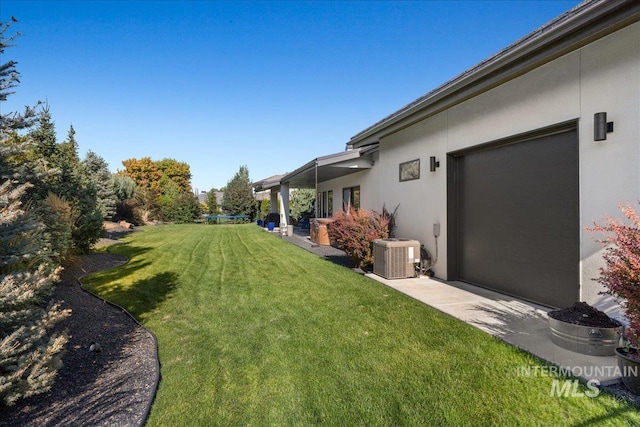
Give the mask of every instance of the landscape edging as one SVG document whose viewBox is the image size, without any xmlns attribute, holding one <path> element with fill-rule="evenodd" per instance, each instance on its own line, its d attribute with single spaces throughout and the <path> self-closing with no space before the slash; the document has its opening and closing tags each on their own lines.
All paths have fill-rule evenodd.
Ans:
<svg viewBox="0 0 640 427">
<path fill-rule="evenodd" d="M 99 272 L 108 271 L 112 269 L 121 267 L 129 263 L 130 259 L 124 255 L 120 255 L 127 259 L 122 264 L 102 270 L 94 272 L 78 277 L 77 280 L 81 290 L 111 306 L 118 309 L 124 313 L 146 332 L 152 339 L 154 343 L 154 356 L 156 372 L 152 394 L 146 406 L 142 420 L 138 427 L 143 427 L 146 423 L 153 403 L 155 399 L 159 383 L 161 378 L 160 369 L 160 362 L 158 356 L 158 341 L 156 335 L 141 324 L 132 314 L 122 307 L 117 304 L 107 300 L 87 289 L 83 286 L 82 281 L 83 278 Z M 114 255 L 106 249 L 106 251 L 110 254 Z"/>
</svg>

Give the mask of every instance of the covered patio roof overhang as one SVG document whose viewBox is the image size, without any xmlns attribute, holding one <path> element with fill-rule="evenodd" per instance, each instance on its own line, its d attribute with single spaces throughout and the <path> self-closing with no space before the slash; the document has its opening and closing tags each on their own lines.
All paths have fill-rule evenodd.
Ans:
<svg viewBox="0 0 640 427">
<path fill-rule="evenodd" d="M 316 158 L 292 172 L 287 174 L 281 178 L 281 183 L 289 184 L 289 188 L 316 188 L 319 182 L 323 182 L 341 177 L 367 169 L 373 168 L 373 161 L 370 154 L 379 147 L 377 143 L 372 145 Z"/>
<path fill-rule="evenodd" d="M 280 186 L 280 180 L 286 175 L 276 175 L 254 182 L 251 184 L 255 192 L 260 192 L 272 189 L 272 188 Z"/>
<path fill-rule="evenodd" d="M 271 211 L 275 213 L 278 209 L 278 194 L 282 200 L 281 209 L 281 222 L 288 226 L 289 210 L 289 189 L 311 188 L 317 190 L 318 183 L 327 181 L 372 168 L 374 164 L 372 154 L 378 150 L 378 142 L 360 147 L 329 155 L 318 157 L 293 171 L 284 175 L 278 175 L 254 182 L 252 186 L 256 192 L 271 190 Z"/>
</svg>

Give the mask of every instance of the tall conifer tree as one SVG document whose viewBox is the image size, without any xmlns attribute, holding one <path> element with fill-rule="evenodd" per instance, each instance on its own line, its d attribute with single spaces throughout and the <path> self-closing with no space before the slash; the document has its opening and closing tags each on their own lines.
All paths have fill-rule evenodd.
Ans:
<svg viewBox="0 0 640 427">
<path fill-rule="evenodd" d="M 249 172 L 247 166 L 241 166 L 239 170 L 227 184 L 224 193 L 222 204 L 222 209 L 229 214 L 234 215 L 238 215 L 242 214 L 246 215 L 251 219 L 255 218 L 256 209 L 256 201 L 252 189 L 249 177 Z"/>
<path fill-rule="evenodd" d="M 51 328 L 69 313 L 59 310 L 56 305 L 47 304 L 53 284 L 60 270 L 51 264 L 50 251 L 42 237 L 44 228 L 37 220 L 30 205 L 22 203 L 31 184 L 27 182 L 21 162 L 28 161 L 27 150 L 32 141 L 15 143 L 17 132 L 31 125 L 35 111 L 29 108 L 22 114 L 16 113 L 0 114 L 0 230 L 0 331 L 0 405 L 11 405 L 21 398 L 44 392 L 50 388 L 59 365 L 59 354 L 66 341 L 66 337 L 59 335 L 51 335 Z M 17 86 L 18 76 L 14 61 L 0 65 L 0 102 L 6 100 L 11 88 Z M 0 24 L 0 55 L 9 47 L 14 37 L 4 37 L 11 24 Z"/>
<path fill-rule="evenodd" d="M 88 151 L 84 159 L 81 164 L 84 177 L 88 185 L 92 185 L 96 189 L 97 207 L 104 220 L 111 219 L 115 213 L 117 200 L 114 187 L 114 181 L 111 172 L 109 171 L 107 162 L 101 157 L 92 151 Z"/>
</svg>

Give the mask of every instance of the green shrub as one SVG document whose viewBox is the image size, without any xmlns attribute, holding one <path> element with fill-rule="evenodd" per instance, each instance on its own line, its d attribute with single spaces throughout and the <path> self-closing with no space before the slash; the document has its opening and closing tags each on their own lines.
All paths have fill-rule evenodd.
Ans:
<svg viewBox="0 0 640 427">
<path fill-rule="evenodd" d="M 305 217 L 310 217 L 314 215 L 313 211 L 314 209 L 314 203 L 316 196 L 314 189 L 297 189 L 291 192 L 290 203 L 289 210 L 290 208 L 290 215 L 296 222 L 299 221 Z"/>
<path fill-rule="evenodd" d="M 266 219 L 267 215 L 271 212 L 271 207 L 270 200 L 266 199 L 264 199 L 260 202 L 259 206 L 260 218 L 262 219 Z"/>
</svg>

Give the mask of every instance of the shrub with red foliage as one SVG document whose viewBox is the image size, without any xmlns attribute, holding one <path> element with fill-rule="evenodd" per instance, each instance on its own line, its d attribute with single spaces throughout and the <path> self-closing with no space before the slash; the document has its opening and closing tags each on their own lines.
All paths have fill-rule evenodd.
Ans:
<svg viewBox="0 0 640 427">
<path fill-rule="evenodd" d="M 640 344 L 640 217 L 631 204 L 624 205 L 620 202 L 619 207 L 627 220 L 615 219 L 607 214 L 604 225 L 596 225 L 588 230 L 605 234 L 605 238 L 599 241 L 606 246 L 603 257 L 605 262 L 605 267 L 600 269 L 600 278 L 594 279 L 606 287 L 607 291 L 602 293 L 617 297 L 623 300 L 622 305 L 629 323 L 629 327 L 626 331 L 626 335 L 632 346 L 637 348 Z"/>
<path fill-rule="evenodd" d="M 334 221 L 328 224 L 327 229 L 329 237 L 334 244 L 337 244 L 351 257 L 358 267 L 363 268 L 369 268 L 373 263 L 373 240 L 383 238 L 387 238 L 389 234 L 389 215 L 381 215 L 373 211 L 362 209 L 356 210 L 351 206 L 347 212 L 341 211 L 334 214 L 332 218 Z"/>
</svg>

